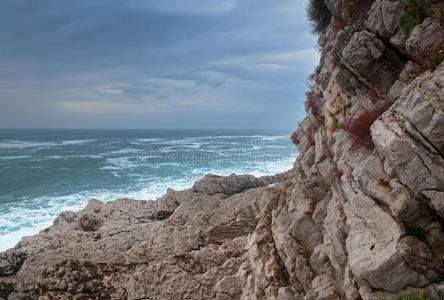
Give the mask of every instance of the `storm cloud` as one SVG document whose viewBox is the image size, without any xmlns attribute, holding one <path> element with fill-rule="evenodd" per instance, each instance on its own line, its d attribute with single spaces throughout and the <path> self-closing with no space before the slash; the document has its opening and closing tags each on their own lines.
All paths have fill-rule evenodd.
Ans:
<svg viewBox="0 0 444 300">
<path fill-rule="evenodd" d="M 303 104 L 307 78 L 317 64 L 319 56 L 316 46 L 316 37 L 311 34 L 304 10 L 304 1 L 280 0 L 166 0 L 162 1 L 142 0 L 80 0 L 74 1 L 52 0 L 1 0 L 0 8 L 0 127 L 19 128 L 282 128 L 293 129 L 304 114 Z"/>
</svg>

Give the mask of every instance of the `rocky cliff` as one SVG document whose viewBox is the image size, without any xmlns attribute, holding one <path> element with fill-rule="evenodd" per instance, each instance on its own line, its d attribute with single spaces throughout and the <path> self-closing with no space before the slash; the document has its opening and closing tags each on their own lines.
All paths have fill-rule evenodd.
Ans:
<svg viewBox="0 0 444 300">
<path fill-rule="evenodd" d="M 0 299 L 310 299 L 389 299 L 400 293 L 419 288 L 435 298 L 444 297 L 444 66 L 444 10 L 443 1 L 397 0 L 325 0 L 319 8 L 326 10 L 325 28 L 317 28 L 322 58 L 315 73 L 306 104 L 307 115 L 292 138 L 300 153 L 292 170 L 275 176 L 258 178 L 249 175 L 223 177 L 208 175 L 185 191 L 170 190 L 155 202 L 121 199 L 106 203 L 94 199 L 82 211 L 61 213 L 52 226 L 34 236 L 25 238 L 14 248 L 0 254 Z"/>
</svg>

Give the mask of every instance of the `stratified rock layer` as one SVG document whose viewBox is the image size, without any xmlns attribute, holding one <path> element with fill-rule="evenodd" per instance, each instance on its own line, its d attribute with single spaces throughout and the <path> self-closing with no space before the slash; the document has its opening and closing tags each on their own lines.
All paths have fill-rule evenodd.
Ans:
<svg viewBox="0 0 444 300">
<path fill-rule="evenodd" d="M 169 191 L 155 202 L 121 199 L 105 203 L 93 199 L 82 211 L 62 213 L 50 227 L 31 237 L 26 237 L 14 248 L 0 254 L 0 299 L 197 299 L 382 299 L 415 288 L 425 288 L 433 297 L 444 297 L 444 64 L 440 63 L 444 46 L 442 3 L 431 1 L 427 17 L 407 35 L 399 26 L 399 17 L 405 9 L 400 1 L 375 0 L 365 12 L 351 12 L 341 21 L 343 1 L 329 0 L 325 2 L 332 11 L 332 23 L 318 41 L 322 49 L 321 61 L 316 71 L 306 117 L 292 137 L 300 153 L 292 170 L 282 174 L 258 178 L 248 175 L 222 177 L 208 174 L 187 191 Z M 371 143 L 362 146 L 343 129 L 362 113 L 383 106 L 390 107 L 371 125 Z"/>
</svg>

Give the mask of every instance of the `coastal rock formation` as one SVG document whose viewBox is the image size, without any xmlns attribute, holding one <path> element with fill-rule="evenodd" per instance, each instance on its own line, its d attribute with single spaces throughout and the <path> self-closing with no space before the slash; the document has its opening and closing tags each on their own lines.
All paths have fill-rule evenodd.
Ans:
<svg viewBox="0 0 444 300">
<path fill-rule="evenodd" d="M 291 138 L 300 153 L 291 170 L 274 176 L 231 175 L 226 177 L 207 175 L 187 191 L 170 190 L 156 201 L 121 199 L 105 203 L 93 199 L 82 211 L 61 213 L 50 227 L 31 237 L 26 237 L 15 247 L 0 254 L 0 299 L 328 299 L 389 299 L 394 295 L 421 287 L 434 297 L 444 297 L 444 62 L 444 24 L 441 1 L 430 1 L 426 16 L 407 33 L 401 21 L 406 8 L 404 2 L 391 0 L 355 1 L 353 12 L 340 0 L 329 0 L 325 3 L 332 13 L 331 23 L 319 39 L 322 54 L 306 103 L 307 115 Z M 358 9 L 365 2 L 369 9 Z"/>
</svg>

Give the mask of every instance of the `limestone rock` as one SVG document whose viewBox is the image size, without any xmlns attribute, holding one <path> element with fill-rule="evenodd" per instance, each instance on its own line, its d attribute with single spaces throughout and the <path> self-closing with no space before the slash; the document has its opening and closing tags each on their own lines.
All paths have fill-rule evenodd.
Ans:
<svg viewBox="0 0 444 300">
<path fill-rule="evenodd" d="M 398 20 L 397 16 L 399 11 L 400 2 L 387 0 L 376 0 L 372 5 L 370 10 L 368 19 L 367 19 L 365 24 L 368 29 L 379 36 L 386 38 L 388 38 L 395 34 L 398 27 Z"/>
<path fill-rule="evenodd" d="M 428 59 L 432 55 L 436 54 L 444 45 L 444 27 L 439 20 L 430 17 L 425 19 L 422 23 L 418 25 L 413 29 L 406 42 L 406 48 L 411 54 L 413 56 L 423 61 Z"/>
</svg>

